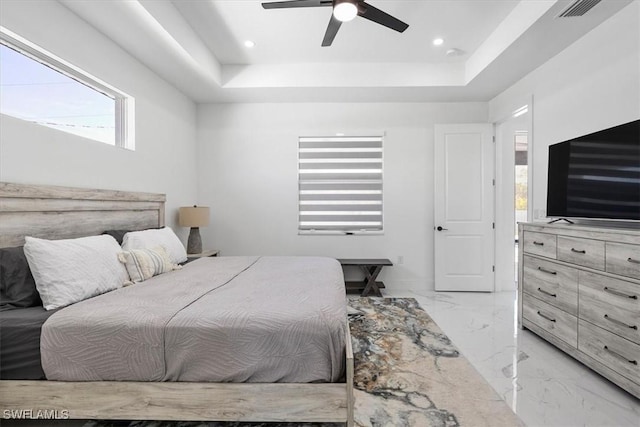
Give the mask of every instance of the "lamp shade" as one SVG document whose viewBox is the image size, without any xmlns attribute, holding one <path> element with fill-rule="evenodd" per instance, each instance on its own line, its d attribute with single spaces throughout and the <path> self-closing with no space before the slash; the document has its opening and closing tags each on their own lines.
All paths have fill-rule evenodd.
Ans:
<svg viewBox="0 0 640 427">
<path fill-rule="evenodd" d="M 179 225 L 185 227 L 201 227 L 209 225 L 210 208 L 208 207 L 192 206 L 194 207 L 179 207 Z"/>
</svg>

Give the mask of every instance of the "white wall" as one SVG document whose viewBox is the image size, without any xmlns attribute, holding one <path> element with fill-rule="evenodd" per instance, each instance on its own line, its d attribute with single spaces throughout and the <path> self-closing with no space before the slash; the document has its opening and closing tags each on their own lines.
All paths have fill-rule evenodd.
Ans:
<svg viewBox="0 0 640 427">
<path fill-rule="evenodd" d="M 498 96 L 489 102 L 490 121 L 500 121 L 516 108 L 528 103 L 529 96 L 533 96 L 533 163 L 533 208 L 540 213 L 546 209 L 546 192 L 548 149 L 549 145 L 640 118 L 640 2 L 635 1 Z"/>
<path fill-rule="evenodd" d="M 433 125 L 437 123 L 454 123 L 487 122 L 487 103 L 377 104 L 328 104 L 229 104 L 201 105 L 198 110 L 199 174 L 199 201 L 212 207 L 212 226 L 202 229 L 204 245 L 222 250 L 225 255 L 249 254 L 280 255 L 322 255 L 336 257 L 366 257 L 389 258 L 396 264 L 399 256 L 404 256 L 404 263 L 384 270 L 381 276 L 394 289 L 433 289 Z M 299 236 L 297 232 L 297 137 L 308 134 L 322 134 L 376 132 L 384 131 L 384 236 Z"/>
<path fill-rule="evenodd" d="M 194 103 L 151 71 L 59 3 L 50 1 L 18 1 L 2 0 L 0 12 L 1 25 L 110 84 L 135 97 L 136 132 L 136 150 L 132 152 L 5 116 L 0 117 L 0 181 L 167 193 L 167 225 L 176 226 L 178 206 L 197 203 L 196 142 L 196 107 Z M 186 240 L 187 229 L 175 229 Z"/>
</svg>

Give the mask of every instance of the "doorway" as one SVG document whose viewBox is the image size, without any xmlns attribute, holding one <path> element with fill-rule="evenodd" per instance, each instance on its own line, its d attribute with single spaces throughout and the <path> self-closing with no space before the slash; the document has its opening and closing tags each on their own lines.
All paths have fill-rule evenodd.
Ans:
<svg viewBox="0 0 640 427">
<path fill-rule="evenodd" d="M 518 239 L 517 226 L 518 222 L 525 222 L 531 219 L 530 210 L 532 172 L 529 166 L 532 154 L 531 139 L 531 110 L 530 105 L 523 105 L 503 120 L 495 124 L 496 134 L 496 290 L 513 290 L 517 288 L 517 261 Z"/>
</svg>

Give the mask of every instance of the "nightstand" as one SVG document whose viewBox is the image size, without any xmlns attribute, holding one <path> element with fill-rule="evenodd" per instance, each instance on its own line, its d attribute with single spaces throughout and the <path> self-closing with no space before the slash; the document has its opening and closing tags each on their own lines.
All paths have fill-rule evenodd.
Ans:
<svg viewBox="0 0 640 427">
<path fill-rule="evenodd" d="M 187 254 L 188 259 L 194 259 L 206 257 L 216 257 L 218 256 L 220 251 L 218 250 L 213 249 L 211 250 L 206 250 L 200 253 L 194 254 Z"/>
</svg>

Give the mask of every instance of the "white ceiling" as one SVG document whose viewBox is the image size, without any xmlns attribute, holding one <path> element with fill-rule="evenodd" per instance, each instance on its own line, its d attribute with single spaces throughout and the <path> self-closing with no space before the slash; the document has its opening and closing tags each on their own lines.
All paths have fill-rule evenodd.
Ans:
<svg viewBox="0 0 640 427">
<path fill-rule="evenodd" d="M 556 18 L 575 0 L 368 0 L 372 5 L 408 23 L 410 27 L 402 34 L 361 18 L 343 24 L 331 47 L 320 47 L 331 13 L 331 7 L 265 10 L 258 0 L 119 0 L 103 1 L 58 0 L 197 102 L 273 102 L 457 101 L 487 101 L 536 68 L 633 0 L 604 0 L 582 17 Z M 445 52 L 452 47 L 461 50 L 461 55 L 448 57 Z M 442 37 L 445 41 L 442 46 L 433 46 L 432 39 Z M 250 50 L 244 46 L 245 39 L 256 43 Z"/>
<path fill-rule="evenodd" d="M 456 47 L 472 53 L 480 45 L 514 8 L 518 2 L 509 0 L 463 1 L 371 1 L 375 6 L 411 25 L 401 34 L 362 18 L 357 18 L 349 23 L 343 24 L 332 46 L 322 48 L 321 42 L 332 13 L 331 7 L 270 10 L 263 9 L 259 1 L 177 1 L 172 2 L 216 57 L 224 64 L 245 64 L 268 63 L 272 64 L 328 62 L 332 63 L 353 62 L 373 63 L 386 62 L 425 62 L 434 63 L 448 61 L 445 53 L 448 48 Z M 431 42 L 437 37 L 446 38 L 446 43 L 439 47 L 433 46 Z M 246 40 L 252 40 L 257 43 L 255 48 L 247 50 L 242 43 Z M 453 61 L 463 61 L 459 56 Z"/>
</svg>

